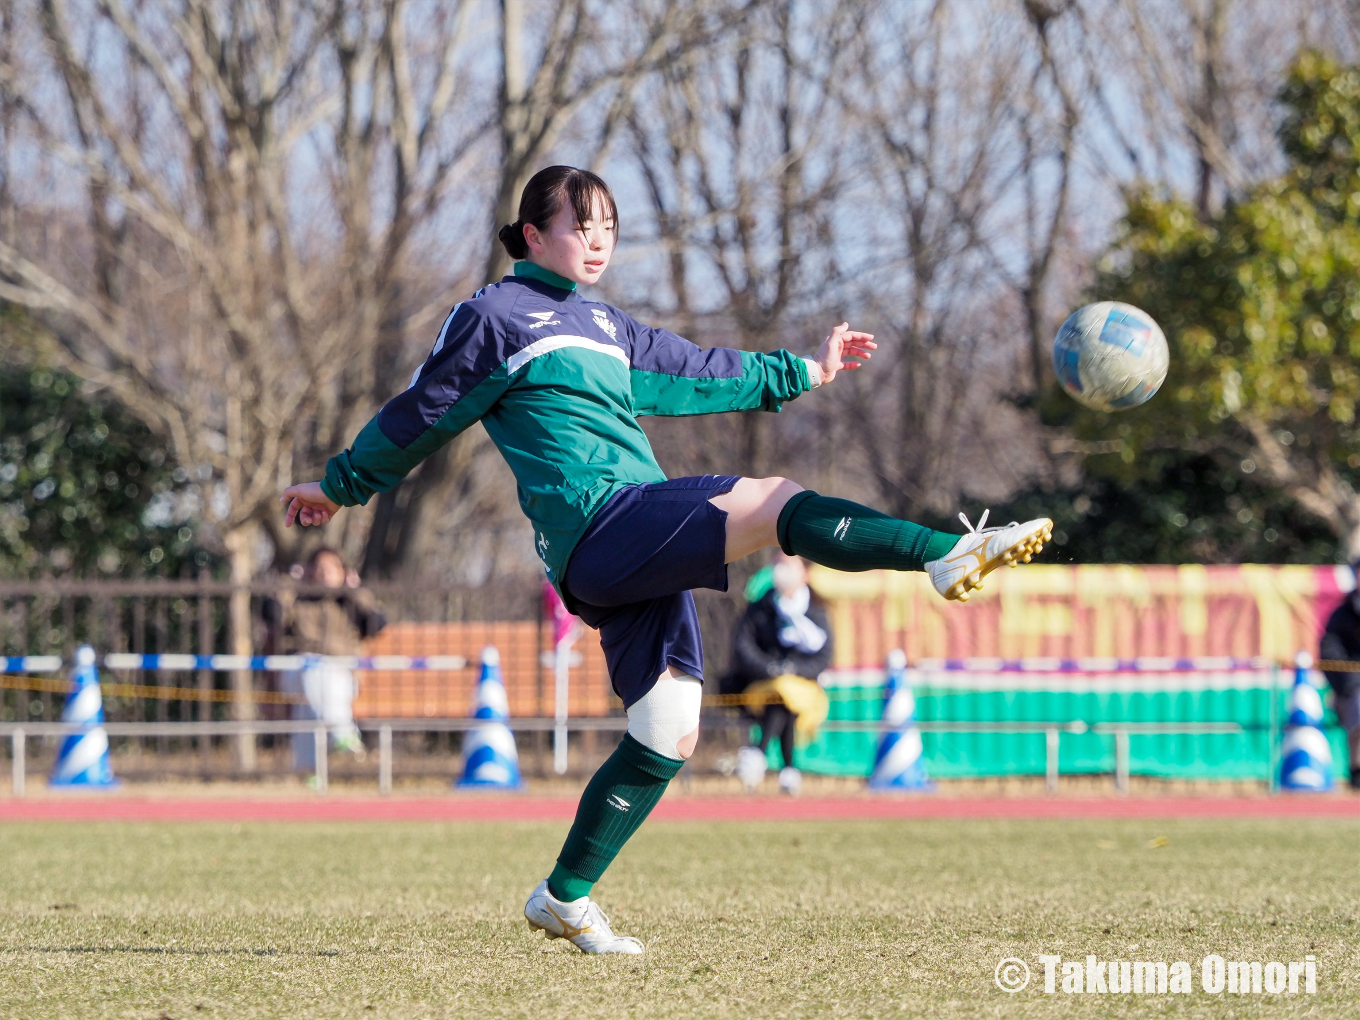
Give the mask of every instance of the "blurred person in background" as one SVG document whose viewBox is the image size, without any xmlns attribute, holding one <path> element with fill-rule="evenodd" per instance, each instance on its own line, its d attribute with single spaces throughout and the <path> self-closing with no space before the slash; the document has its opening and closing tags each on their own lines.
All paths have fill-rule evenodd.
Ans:
<svg viewBox="0 0 1360 1020">
<path fill-rule="evenodd" d="M 1328 619 L 1320 644 L 1320 659 L 1325 660 L 1342 661 L 1360 665 L 1360 553 L 1353 558 L 1351 567 L 1356 577 L 1356 586 Z M 1360 672 L 1349 672 L 1326 670 L 1325 675 L 1334 692 L 1336 713 L 1341 724 L 1347 733 L 1350 771 L 1349 784 L 1352 789 L 1360 790 Z"/>
<path fill-rule="evenodd" d="M 348 569 L 337 550 L 323 546 L 313 553 L 304 569 L 295 566 L 296 576 L 308 584 L 341 591 L 335 595 L 314 591 L 302 593 L 287 590 L 265 603 L 264 614 L 273 631 L 274 647 L 282 654 L 354 656 L 362 653 L 362 641 L 379 633 L 387 622 L 370 593 L 361 588 L 358 573 Z M 359 689 L 352 669 L 334 663 L 318 663 L 281 674 L 282 691 L 303 695 L 304 701 L 292 706 L 293 719 L 325 721 L 334 748 L 362 756 L 364 748 L 353 717 L 353 702 Z M 315 771 L 315 739 L 309 732 L 292 735 L 293 766 L 299 772 Z"/>
<path fill-rule="evenodd" d="M 829 701 L 817 679 L 831 662 L 832 642 L 826 610 L 808 584 L 808 561 L 779 551 L 774 558 L 771 588 L 748 605 L 735 633 L 731 668 L 722 685 L 723 693 L 742 693 L 749 699 L 743 710 L 759 723 L 762 732 L 759 746 L 742 747 L 738 753 L 736 773 L 748 790 L 755 790 L 765 775 L 769 745 L 778 738 L 784 763 L 779 776 L 780 789 L 795 796 L 801 788 L 801 775 L 794 760 L 795 744 L 809 742 L 828 715 Z"/>
</svg>

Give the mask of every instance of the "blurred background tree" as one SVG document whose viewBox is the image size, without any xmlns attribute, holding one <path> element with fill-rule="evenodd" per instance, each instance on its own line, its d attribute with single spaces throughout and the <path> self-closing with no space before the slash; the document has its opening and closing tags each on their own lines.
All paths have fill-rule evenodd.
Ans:
<svg viewBox="0 0 1360 1020">
<path fill-rule="evenodd" d="M 209 554 L 196 543 L 200 498 L 186 471 L 177 466 L 164 444 L 108 394 L 91 394 L 81 380 L 67 372 L 37 365 L 14 356 L 17 311 L 0 306 L 0 578 L 172 576 L 211 562 Z"/>
</svg>

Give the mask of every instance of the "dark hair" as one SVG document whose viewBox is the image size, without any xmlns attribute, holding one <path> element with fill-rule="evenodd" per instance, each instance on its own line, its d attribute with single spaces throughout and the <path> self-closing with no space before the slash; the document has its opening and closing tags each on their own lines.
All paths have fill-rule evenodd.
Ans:
<svg viewBox="0 0 1360 1020">
<path fill-rule="evenodd" d="M 563 165 L 556 165 L 540 170 L 526 184 L 521 196 L 517 220 L 500 228 L 498 238 L 510 257 L 517 260 L 527 258 L 529 251 L 523 228 L 529 223 L 544 231 L 552 219 L 569 201 L 580 229 L 591 216 L 597 196 L 605 206 L 617 233 L 618 217 L 617 205 L 609 187 L 601 177 L 590 171 Z"/>
</svg>

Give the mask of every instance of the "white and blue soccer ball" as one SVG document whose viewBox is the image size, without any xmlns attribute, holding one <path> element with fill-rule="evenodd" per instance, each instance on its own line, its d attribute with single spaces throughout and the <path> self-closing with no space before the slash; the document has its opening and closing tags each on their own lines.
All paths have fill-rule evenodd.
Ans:
<svg viewBox="0 0 1360 1020">
<path fill-rule="evenodd" d="M 1169 365 L 1169 350 L 1163 332 L 1151 316 L 1135 306 L 1118 302 L 1099 302 L 1082 307 L 1069 316 L 1057 333 L 1053 348 L 1053 362 L 1057 377 L 1064 390 L 1079 403 L 1094 410 L 1107 411 L 1125 410 L 1143 404 L 1155 394 L 1165 379 Z"/>
</svg>

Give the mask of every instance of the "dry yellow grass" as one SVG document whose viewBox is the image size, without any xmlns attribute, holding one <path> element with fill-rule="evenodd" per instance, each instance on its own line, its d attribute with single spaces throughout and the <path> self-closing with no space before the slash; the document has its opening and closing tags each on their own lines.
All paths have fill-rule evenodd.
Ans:
<svg viewBox="0 0 1360 1020">
<path fill-rule="evenodd" d="M 545 873 L 563 835 L 562 825 L 10 824 L 0 830 L 5 905 L 0 916 L 0 1015 L 8 1017 L 288 1017 L 544 1017 L 583 1018 L 778 1017 L 1346 1017 L 1360 1014 L 1360 821 L 1205 820 L 1166 822 L 1055 821 L 654 824 L 644 827 L 597 890 L 616 927 L 647 942 L 645 958 L 590 958 L 529 932 L 519 913 L 528 890 Z M 1179 996 L 1046 996 L 1035 955 L 1194 961 L 1197 991 Z M 1215 996 L 1198 991 L 1198 960 L 1212 951 L 1243 960 L 1317 959 L 1320 989 L 1315 996 Z M 1028 959 L 1035 982 L 1014 997 L 997 991 L 992 970 L 1007 955 Z"/>
</svg>

